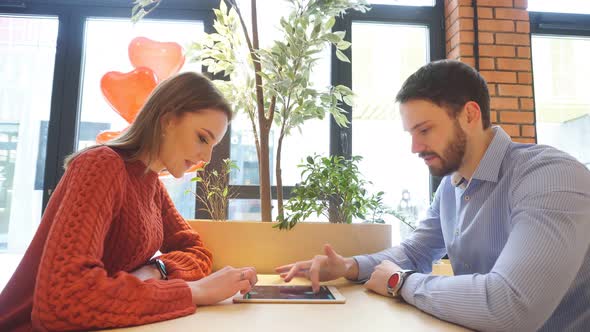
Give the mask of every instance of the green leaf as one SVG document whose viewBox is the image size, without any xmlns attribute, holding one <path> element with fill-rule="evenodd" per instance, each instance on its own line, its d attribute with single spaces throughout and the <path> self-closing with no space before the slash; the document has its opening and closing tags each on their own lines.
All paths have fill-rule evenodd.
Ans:
<svg viewBox="0 0 590 332">
<path fill-rule="evenodd" d="M 132 18 L 132 22 L 135 23 L 136 23 L 142 19 L 147 13 L 143 8 L 140 8 Z"/>
<path fill-rule="evenodd" d="M 226 5 L 224 0 L 221 0 L 219 6 L 220 11 L 225 15 L 228 11 L 227 10 L 227 5 Z"/>
<path fill-rule="evenodd" d="M 321 30 L 321 22 L 319 22 L 315 24 L 311 34 L 311 40 L 316 39 L 319 34 Z"/>
<path fill-rule="evenodd" d="M 340 38 L 341 40 L 345 38 L 346 32 L 344 31 L 336 31 L 332 33 L 334 34 Z"/>
<path fill-rule="evenodd" d="M 325 26 L 326 30 L 331 30 L 335 23 L 336 22 L 335 17 L 330 17 L 326 23 Z"/>
<path fill-rule="evenodd" d="M 136 15 L 141 6 L 142 5 L 138 3 L 134 6 L 133 7 L 131 13 L 132 16 Z"/>
<path fill-rule="evenodd" d="M 354 101 L 354 97 L 350 95 L 347 95 L 343 96 L 343 99 L 344 103 L 345 103 L 350 106 L 353 106 Z"/>
<path fill-rule="evenodd" d="M 339 60 L 345 62 L 350 63 L 350 61 L 348 57 L 341 51 L 338 48 L 336 51 L 336 55 Z"/>
<path fill-rule="evenodd" d="M 339 50 L 345 50 L 349 48 L 352 44 L 350 42 L 343 40 L 339 42 L 338 42 L 336 46 Z"/>
<path fill-rule="evenodd" d="M 330 42 L 334 44 L 337 44 L 342 41 L 342 38 L 341 38 L 337 35 L 334 33 L 328 33 L 324 35 L 324 38 Z"/>
<path fill-rule="evenodd" d="M 334 88 L 339 91 L 340 91 L 345 94 L 353 94 L 353 91 L 348 87 L 344 85 L 338 85 Z"/>
</svg>

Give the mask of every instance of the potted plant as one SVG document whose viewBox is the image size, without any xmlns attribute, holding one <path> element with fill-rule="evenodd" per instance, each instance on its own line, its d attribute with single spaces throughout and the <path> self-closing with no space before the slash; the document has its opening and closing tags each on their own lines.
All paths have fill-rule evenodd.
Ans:
<svg viewBox="0 0 590 332">
<path fill-rule="evenodd" d="M 363 158 L 356 156 L 348 160 L 341 157 L 325 157 L 316 156 L 307 158 L 307 164 L 299 165 L 303 170 L 304 179 L 296 188 L 291 199 L 287 202 L 286 209 L 293 213 L 272 228 L 265 223 L 249 222 L 221 223 L 210 220 L 190 221 L 192 227 L 196 229 L 208 246 L 216 255 L 214 261 L 214 271 L 226 265 L 253 265 L 262 273 L 273 273 L 275 267 L 291 261 L 303 260 L 315 255 L 323 243 L 330 243 L 344 255 L 350 255 L 378 251 L 390 246 L 391 240 L 391 225 L 384 225 L 384 215 L 396 213 L 382 203 L 383 192 L 368 196 L 365 186 L 371 183 L 362 178 L 357 163 Z M 201 168 L 192 180 L 199 183 L 197 198 L 214 220 L 225 220 L 227 203 L 234 195 L 228 187 L 229 174 L 238 168 L 232 160 L 224 159 L 221 171 Z M 328 215 L 331 223 L 301 222 L 313 213 Z M 367 223 L 377 223 L 381 225 L 354 224 L 350 224 L 353 217 L 361 218 Z M 273 228 L 292 229 L 298 222 L 299 226 L 289 232 L 282 232 Z M 401 216 L 395 215 L 402 220 Z"/>
<path fill-rule="evenodd" d="M 203 206 L 200 210 L 204 211 L 214 220 L 222 221 L 227 219 L 227 212 L 229 200 L 236 197 L 237 193 L 229 187 L 229 177 L 231 172 L 235 170 L 239 170 L 239 168 L 233 160 L 229 159 L 223 159 L 220 171 L 216 169 L 207 170 L 208 163 L 196 170 L 197 172 L 196 176 L 191 179 L 192 182 L 200 183 L 196 193 L 189 189 L 187 192 L 193 193 L 197 199 Z"/>
<path fill-rule="evenodd" d="M 271 48 L 260 48 L 257 15 L 257 2 L 252 0 L 252 25 L 247 27 L 236 0 L 222 0 L 218 9 L 214 9 L 215 17 L 214 27 L 216 32 L 207 34 L 203 40 L 197 41 L 189 47 L 188 53 L 190 61 L 200 61 L 213 75 L 220 74 L 225 78 L 214 82 L 239 112 L 245 112 L 250 120 L 256 147 L 259 166 L 261 221 L 272 221 L 269 146 L 270 132 L 274 124 L 278 130 L 278 141 L 275 168 L 277 183 L 278 219 L 283 219 L 283 200 L 281 166 L 282 143 L 285 136 L 309 119 L 321 118 L 330 113 L 339 125 L 346 126 L 348 122 L 341 107 L 342 103 L 352 104 L 352 91 L 347 87 L 340 85 L 321 90 L 312 86 L 309 81 L 310 74 L 317 60 L 317 56 L 325 46 L 335 45 L 337 57 L 342 61 L 350 61 L 342 51 L 350 47 L 350 42 L 344 40 L 345 31 L 332 31 L 336 17 L 350 10 L 367 11 L 365 0 L 288 0 L 293 8 L 291 14 L 279 20 L 284 38 L 275 41 Z M 134 21 L 142 18 L 155 8 L 161 0 L 135 0 L 133 9 Z"/>
<path fill-rule="evenodd" d="M 318 155 L 306 157 L 306 163 L 297 166 L 302 169 L 301 175 L 303 179 L 294 189 L 291 197 L 286 204 L 286 208 L 290 213 L 276 226 L 281 229 L 291 229 L 299 222 L 305 220 L 311 215 L 315 213 L 316 216 L 324 215 L 332 223 L 352 223 L 353 217 L 369 223 L 384 223 L 384 216 L 388 214 L 394 216 L 407 225 L 413 228 L 400 214 L 383 203 L 384 192 L 380 191 L 375 194 L 369 195 L 366 186 L 373 183 L 364 179 L 360 173 L 358 163 L 362 160 L 362 156 L 353 156 L 349 159 L 339 156 L 322 157 Z"/>
</svg>

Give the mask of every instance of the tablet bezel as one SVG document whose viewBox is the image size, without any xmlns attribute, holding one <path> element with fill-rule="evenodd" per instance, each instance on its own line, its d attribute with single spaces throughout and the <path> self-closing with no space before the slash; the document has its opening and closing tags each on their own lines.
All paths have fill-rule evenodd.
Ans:
<svg viewBox="0 0 590 332">
<path fill-rule="evenodd" d="M 272 303 L 295 304 L 301 303 L 304 304 L 344 304 L 346 301 L 345 297 L 341 294 L 335 286 L 331 286 L 325 285 L 325 286 L 330 292 L 334 297 L 334 299 L 271 299 L 247 299 L 243 297 L 246 295 L 238 294 L 233 298 L 233 303 Z M 291 285 L 260 285 L 258 286 L 268 287 L 291 286 Z M 303 286 L 301 285 L 292 285 L 294 286 Z"/>
</svg>

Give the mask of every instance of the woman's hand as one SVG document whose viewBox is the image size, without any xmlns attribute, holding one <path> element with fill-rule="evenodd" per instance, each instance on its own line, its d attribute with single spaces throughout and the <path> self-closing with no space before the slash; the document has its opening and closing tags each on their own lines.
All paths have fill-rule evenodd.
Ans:
<svg viewBox="0 0 590 332">
<path fill-rule="evenodd" d="M 253 267 L 237 268 L 227 266 L 222 269 L 206 277 L 196 281 L 187 282 L 190 287 L 192 292 L 193 302 L 196 305 L 209 305 L 217 303 L 230 297 L 237 293 L 238 291 L 242 294 L 249 292 L 252 287 L 257 283 L 257 278 L 256 271 Z"/>
<path fill-rule="evenodd" d="M 141 267 L 129 273 L 144 281 L 150 279 L 154 279 L 159 280 L 161 279 L 161 275 L 158 269 L 152 264 L 148 264 Z"/>
</svg>

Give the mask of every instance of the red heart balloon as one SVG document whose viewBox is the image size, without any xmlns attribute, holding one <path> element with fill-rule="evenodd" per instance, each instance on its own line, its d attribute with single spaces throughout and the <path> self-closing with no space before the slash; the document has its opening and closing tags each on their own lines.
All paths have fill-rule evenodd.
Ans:
<svg viewBox="0 0 590 332">
<path fill-rule="evenodd" d="M 154 41 L 145 37 L 135 37 L 130 43 L 128 47 L 128 53 L 130 61 L 135 68 L 144 66 L 154 70 L 159 81 L 161 81 L 177 73 L 183 65 L 185 60 L 182 47 L 178 43 L 172 42 L 162 42 Z"/>
<path fill-rule="evenodd" d="M 122 133 L 119 131 L 101 131 L 96 137 L 96 142 L 100 144 L 103 144 L 119 136 Z"/>
<path fill-rule="evenodd" d="M 137 114 L 145 102 L 147 98 L 157 85 L 155 73 L 150 68 L 140 67 L 131 72 L 124 73 L 112 71 L 105 74 L 102 78 L 100 83 L 102 92 L 107 101 L 113 109 L 129 123 L 133 122 Z"/>
</svg>

